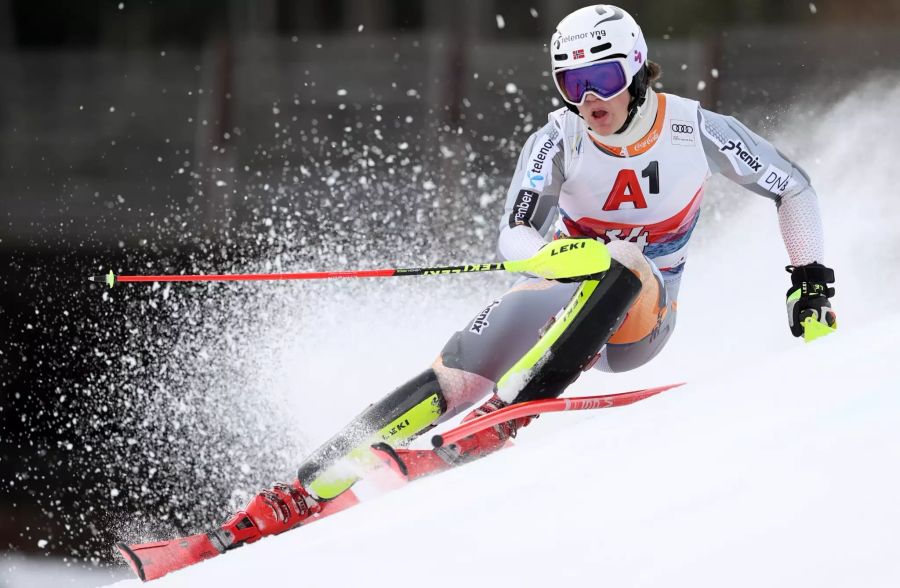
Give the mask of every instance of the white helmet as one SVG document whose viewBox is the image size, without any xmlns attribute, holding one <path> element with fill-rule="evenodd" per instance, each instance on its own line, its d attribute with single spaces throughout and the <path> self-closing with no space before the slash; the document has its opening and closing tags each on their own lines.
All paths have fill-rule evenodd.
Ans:
<svg viewBox="0 0 900 588">
<path fill-rule="evenodd" d="M 648 84 L 647 59 L 647 45 L 641 30 L 632 16 L 620 8 L 610 5 L 596 5 L 582 8 L 570 14 L 561 21 L 551 38 L 550 51 L 554 81 L 563 98 L 572 109 L 578 111 L 572 105 L 580 104 L 588 91 L 607 101 L 628 88 L 632 96 L 629 121 L 645 98 Z"/>
</svg>

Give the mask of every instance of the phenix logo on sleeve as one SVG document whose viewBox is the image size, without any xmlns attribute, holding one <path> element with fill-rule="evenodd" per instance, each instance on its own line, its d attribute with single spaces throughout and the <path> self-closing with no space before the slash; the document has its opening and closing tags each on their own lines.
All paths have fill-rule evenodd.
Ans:
<svg viewBox="0 0 900 588">
<path fill-rule="evenodd" d="M 490 326 L 488 318 L 494 308 L 501 304 L 501 300 L 495 300 L 486 307 L 486 308 L 482 310 L 474 320 L 469 330 L 468 331 L 481 336 L 483 330 Z"/>
<path fill-rule="evenodd" d="M 740 140 L 736 141 L 728 140 L 725 144 L 720 147 L 720 151 L 724 153 L 734 162 L 735 158 L 745 164 L 748 168 L 754 172 L 759 172 L 762 168 L 762 164 L 757 156 L 752 153 L 744 146 Z"/>
</svg>

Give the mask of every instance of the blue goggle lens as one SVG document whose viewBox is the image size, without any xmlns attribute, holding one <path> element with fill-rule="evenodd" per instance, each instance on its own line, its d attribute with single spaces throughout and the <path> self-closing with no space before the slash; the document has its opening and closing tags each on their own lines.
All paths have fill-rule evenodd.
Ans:
<svg viewBox="0 0 900 588">
<path fill-rule="evenodd" d="M 619 93 L 629 84 L 621 64 L 617 61 L 605 61 L 592 64 L 581 68 L 565 70 L 556 73 L 557 81 L 567 100 L 577 104 L 582 102 L 584 95 L 587 91 L 592 91 L 604 98 L 609 98 Z"/>
</svg>

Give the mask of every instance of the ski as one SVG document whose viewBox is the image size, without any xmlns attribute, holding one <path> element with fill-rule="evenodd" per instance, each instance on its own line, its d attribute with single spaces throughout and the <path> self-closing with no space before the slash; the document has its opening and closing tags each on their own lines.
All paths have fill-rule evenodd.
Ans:
<svg viewBox="0 0 900 588">
<path fill-rule="evenodd" d="M 116 547 L 134 573 L 144 582 L 157 579 L 169 573 L 218 556 L 232 549 L 240 547 L 245 543 L 231 544 L 227 532 L 221 527 L 208 532 L 164 541 L 136 544 L 116 543 Z M 322 503 L 322 510 L 299 526 L 308 525 L 358 504 L 359 500 L 352 490 L 347 490 L 335 499 Z"/>
<path fill-rule="evenodd" d="M 514 404 L 463 423 L 441 434 L 433 436 L 431 440 L 434 449 L 394 449 L 384 443 L 373 445 L 372 450 L 384 464 L 389 465 L 394 472 L 398 472 L 406 481 L 410 481 L 447 470 L 473 460 L 472 458 L 459 461 L 442 457 L 440 451 L 464 438 L 508 420 L 554 412 L 581 410 L 590 410 L 626 406 L 668 390 L 684 385 L 684 382 L 615 394 L 562 398 L 544 399 Z M 512 441 L 508 440 L 501 449 L 512 446 Z"/>
<path fill-rule="evenodd" d="M 136 575 L 143 581 L 155 580 L 169 573 L 218 556 L 245 543 L 233 544 L 229 533 L 221 527 L 208 532 L 164 541 L 137 544 L 117 543 L 116 547 Z M 670 385 L 615 394 L 538 400 L 514 404 L 464 423 L 432 438 L 432 445 L 439 450 L 467 436 L 510 419 L 553 412 L 601 409 L 628 405 L 684 384 L 679 383 Z M 381 464 L 372 474 L 376 486 L 382 491 L 389 491 L 421 477 L 441 472 L 466 462 L 448 463 L 434 449 L 394 449 L 383 442 L 372 446 L 371 450 Z M 322 503 L 322 510 L 299 526 L 305 526 L 356 505 L 360 501 L 351 488 L 333 499 Z"/>
<path fill-rule="evenodd" d="M 601 409 L 628 405 L 650 397 L 670 389 L 684 385 L 684 382 L 668 385 L 615 394 L 578 397 L 542 399 L 514 404 L 464 423 L 444 433 L 432 436 L 432 444 L 436 448 L 452 444 L 461 439 L 502 422 L 517 418 L 554 412 Z"/>
</svg>

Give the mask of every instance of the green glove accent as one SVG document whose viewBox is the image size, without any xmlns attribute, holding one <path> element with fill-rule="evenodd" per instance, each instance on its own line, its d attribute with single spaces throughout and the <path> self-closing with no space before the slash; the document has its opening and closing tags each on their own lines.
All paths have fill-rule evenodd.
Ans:
<svg viewBox="0 0 900 588">
<path fill-rule="evenodd" d="M 836 322 L 834 327 L 830 327 L 817 320 L 815 317 L 809 316 L 802 321 L 803 335 L 804 341 L 808 343 L 836 331 Z"/>
</svg>

